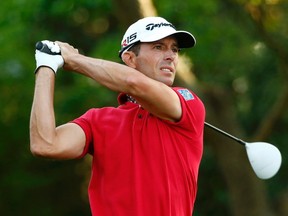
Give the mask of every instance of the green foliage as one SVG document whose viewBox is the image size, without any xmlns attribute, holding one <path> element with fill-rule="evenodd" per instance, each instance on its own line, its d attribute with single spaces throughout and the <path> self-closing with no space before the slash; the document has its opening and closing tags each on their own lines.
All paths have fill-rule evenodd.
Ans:
<svg viewBox="0 0 288 216">
<path fill-rule="evenodd" d="M 44 39 L 67 41 L 85 54 L 119 62 L 118 53 L 123 32 L 116 18 L 112 1 L 102 0 L 68 0 L 64 1 L 48 0 L 14 0 L 0 2 L 0 114 L 0 155 L 1 161 L 0 196 L 0 215 L 62 215 L 90 215 L 87 197 L 83 198 L 80 185 L 84 182 L 84 176 L 76 170 L 81 161 L 54 162 L 33 157 L 29 151 L 29 119 L 34 87 L 34 46 L 36 41 Z M 180 2 L 159 0 L 154 2 L 159 15 L 166 18 L 179 28 L 191 31 L 197 39 L 197 47 L 183 52 L 192 58 L 195 73 L 201 84 L 219 86 L 231 92 L 235 99 L 235 110 L 248 138 L 256 126 L 267 113 L 285 84 L 278 57 L 257 34 L 248 16 L 240 16 L 237 11 L 220 1 L 186 0 Z M 57 76 L 55 95 L 55 107 L 58 125 L 71 120 L 82 114 L 91 107 L 113 106 L 117 105 L 117 93 L 110 91 L 82 76 L 60 70 Z M 209 148 L 205 153 L 200 172 L 201 178 L 199 194 L 196 204 L 195 215 L 229 215 L 229 195 L 224 181 L 215 168 L 215 160 Z M 285 24 L 287 19 L 287 3 L 280 11 L 276 3 L 273 7 L 274 18 L 265 24 L 278 41 L 287 47 L 287 28 Z M 277 145 L 285 156 L 288 150 L 285 142 L 288 138 L 287 132 L 288 118 L 287 112 L 275 127 L 268 141 Z M 286 173 L 280 172 L 269 184 L 269 193 L 273 203 L 286 184 Z M 283 170 L 287 169 L 288 160 L 284 158 Z M 239 7 L 250 1 L 241 1 Z"/>
</svg>

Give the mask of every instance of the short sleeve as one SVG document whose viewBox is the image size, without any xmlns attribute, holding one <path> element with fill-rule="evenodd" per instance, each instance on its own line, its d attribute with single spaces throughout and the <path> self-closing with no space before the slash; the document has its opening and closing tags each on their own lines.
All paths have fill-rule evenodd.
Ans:
<svg viewBox="0 0 288 216">
<path fill-rule="evenodd" d="M 79 158 L 81 158 L 85 156 L 87 154 L 93 154 L 93 138 L 92 134 L 91 121 L 93 114 L 93 109 L 88 110 L 88 111 L 78 118 L 77 118 L 72 121 L 71 122 L 76 124 L 80 126 L 84 132 L 86 137 L 86 141 L 84 150 L 83 151 L 83 152 Z"/>
<path fill-rule="evenodd" d="M 203 130 L 205 117 L 205 108 L 203 103 L 197 95 L 193 92 L 185 88 L 181 88 L 177 87 L 178 88 L 173 88 L 173 89 L 177 94 L 180 100 L 182 111 L 182 115 L 180 121 L 176 123 L 180 126 L 187 128 L 189 130 L 194 130 L 194 132 L 199 132 Z"/>
</svg>

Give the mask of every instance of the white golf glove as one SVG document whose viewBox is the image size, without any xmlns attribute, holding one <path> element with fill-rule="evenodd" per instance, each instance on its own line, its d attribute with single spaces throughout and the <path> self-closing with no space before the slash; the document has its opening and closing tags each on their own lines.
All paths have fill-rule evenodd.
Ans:
<svg viewBox="0 0 288 216">
<path fill-rule="evenodd" d="M 61 56 L 60 51 L 61 51 L 59 45 L 53 42 L 46 40 L 42 41 L 41 41 L 44 47 L 46 45 L 48 49 L 48 52 L 47 50 L 43 49 L 42 48 L 40 52 L 38 49 L 36 49 L 35 54 L 36 64 L 36 68 L 35 73 L 37 72 L 40 67 L 45 66 L 51 68 L 54 72 L 56 74 L 58 69 L 62 67 L 64 63 L 63 57 Z M 47 52 L 51 53 L 49 54 L 47 54 Z"/>
</svg>

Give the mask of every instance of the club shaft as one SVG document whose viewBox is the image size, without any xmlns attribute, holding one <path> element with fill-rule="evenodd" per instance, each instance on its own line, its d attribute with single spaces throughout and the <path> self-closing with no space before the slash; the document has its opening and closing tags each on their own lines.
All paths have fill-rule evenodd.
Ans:
<svg viewBox="0 0 288 216">
<path fill-rule="evenodd" d="M 212 129 L 226 136 L 227 137 L 228 137 L 233 140 L 239 143 L 240 144 L 245 146 L 246 144 L 247 143 L 242 140 L 222 130 L 206 122 L 204 122 L 205 126 L 207 126 Z"/>
</svg>

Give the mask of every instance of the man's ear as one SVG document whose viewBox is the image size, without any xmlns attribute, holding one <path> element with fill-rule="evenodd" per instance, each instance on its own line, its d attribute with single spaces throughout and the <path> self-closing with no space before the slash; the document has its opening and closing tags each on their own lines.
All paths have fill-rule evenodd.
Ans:
<svg viewBox="0 0 288 216">
<path fill-rule="evenodd" d="M 122 61 L 128 66 L 132 68 L 136 68 L 136 61 L 135 63 L 136 56 L 134 52 L 130 51 L 127 51 L 123 53 L 122 56 Z"/>
</svg>

